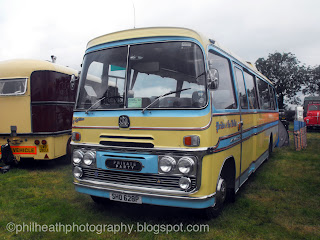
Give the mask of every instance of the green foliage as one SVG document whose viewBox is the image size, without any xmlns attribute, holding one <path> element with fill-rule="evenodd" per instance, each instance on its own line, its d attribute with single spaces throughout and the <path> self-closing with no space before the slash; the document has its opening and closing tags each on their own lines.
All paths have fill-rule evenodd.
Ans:
<svg viewBox="0 0 320 240">
<path fill-rule="evenodd" d="M 305 86 L 306 87 L 302 90 L 303 94 L 315 95 L 319 95 L 320 97 L 320 65 L 317 66 L 313 68 L 312 67 L 308 67 L 306 71 L 308 76 L 304 84 Z"/>
<path fill-rule="evenodd" d="M 294 54 L 290 53 L 282 53 L 276 52 L 272 54 L 269 54 L 267 59 L 259 58 L 255 63 L 258 70 L 274 83 L 276 91 L 278 98 L 279 108 L 282 109 L 284 108 L 284 101 L 285 97 L 289 99 L 289 102 L 293 103 L 297 103 L 298 99 L 295 98 L 297 93 L 301 90 L 302 85 L 306 80 L 306 74 L 307 72 L 305 67 L 299 65 L 300 63 Z"/>
</svg>

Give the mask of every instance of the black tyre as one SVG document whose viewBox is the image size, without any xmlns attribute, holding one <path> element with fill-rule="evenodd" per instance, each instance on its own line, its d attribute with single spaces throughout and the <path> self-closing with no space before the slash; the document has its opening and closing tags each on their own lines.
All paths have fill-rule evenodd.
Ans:
<svg viewBox="0 0 320 240">
<path fill-rule="evenodd" d="M 236 196 L 235 189 L 233 188 L 228 188 L 227 191 L 227 197 L 226 201 L 230 203 L 234 203 L 236 198 Z"/>
<path fill-rule="evenodd" d="M 70 137 L 67 142 L 66 150 L 66 154 L 65 158 L 67 162 L 71 162 L 72 152 L 71 143 L 70 145 L 71 141 L 71 137 Z"/>
<path fill-rule="evenodd" d="M 268 149 L 269 154 L 268 158 L 270 158 L 272 156 L 273 148 L 273 139 L 271 135 L 269 143 L 269 151 Z"/>
</svg>

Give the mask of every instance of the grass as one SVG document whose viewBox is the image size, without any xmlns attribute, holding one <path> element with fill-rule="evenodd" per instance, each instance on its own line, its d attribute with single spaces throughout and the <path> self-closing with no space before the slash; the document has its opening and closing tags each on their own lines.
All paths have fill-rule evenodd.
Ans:
<svg viewBox="0 0 320 240">
<path fill-rule="evenodd" d="M 299 152 L 295 151 L 291 140 L 291 146 L 275 150 L 272 158 L 261 166 L 237 194 L 237 198 L 235 203 L 227 205 L 222 213 L 218 218 L 207 221 L 200 218 L 198 212 L 193 210 L 145 205 L 136 205 L 113 202 L 103 206 L 95 204 L 89 196 L 75 192 L 72 180 L 71 165 L 62 158 L 50 164 L 39 163 L 10 170 L 7 174 L 0 174 L 0 239 L 55 239 L 59 238 L 74 239 L 98 239 L 102 238 L 119 239 L 129 238 L 138 239 L 281 239 L 320 239 L 320 144 L 320 132 L 308 133 L 308 148 Z M 144 232 L 134 231 L 130 234 L 123 232 L 114 233 L 106 231 L 100 234 L 93 232 L 51 232 L 28 232 L 25 225 L 25 232 L 16 233 L 6 231 L 6 225 L 10 222 L 28 225 L 33 223 L 50 225 L 61 224 L 76 224 L 85 226 L 87 224 L 106 225 L 106 230 L 116 230 L 125 224 L 134 224 L 136 230 L 142 230 L 137 228 L 137 224 L 149 224 L 149 231 Z M 172 232 L 168 234 L 156 231 L 166 224 L 178 225 L 182 223 L 185 228 L 189 224 L 202 224 L 209 225 L 209 231 L 195 232 Z"/>
</svg>

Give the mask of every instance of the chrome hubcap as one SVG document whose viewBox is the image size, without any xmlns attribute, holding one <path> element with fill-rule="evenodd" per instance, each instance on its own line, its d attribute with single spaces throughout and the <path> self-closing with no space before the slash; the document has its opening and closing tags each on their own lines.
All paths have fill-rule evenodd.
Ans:
<svg viewBox="0 0 320 240">
<path fill-rule="evenodd" d="M 224 179 L 220 178 L 218 183 L 217 190 L 217 197 L 219 198 L 219 202 L 222 203 L 225 201 L 227 193 L 227 188 L 226 183 Z"/>
</svg>

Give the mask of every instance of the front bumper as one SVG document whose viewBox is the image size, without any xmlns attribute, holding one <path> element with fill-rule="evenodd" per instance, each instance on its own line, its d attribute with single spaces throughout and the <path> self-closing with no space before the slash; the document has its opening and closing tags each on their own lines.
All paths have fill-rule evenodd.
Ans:
<svg viewBox="0 0 320 240">
<path fill-rule="evenodd" d="M 106 198 L 110 198 L 110 192 L 115 192 L 129 194 L 133 194 L 141 196 L 143 204 L 148 204 L 164 206 L 179 207 L 185 208 L 202 209 L 214 206 L 215 202 L 215 196 L 211 195 L 200 197 L 177 196 L 169 195 L 162 195 L 154 193 L 150 193 L 144 192 L 144 193 L 127 190 L 114 189 L 98 186 L 88 185 L 81 183 L 74 182 L 76 191 L 94 196 Z"/>
</svg>

